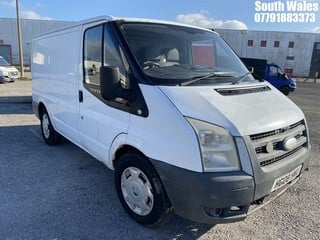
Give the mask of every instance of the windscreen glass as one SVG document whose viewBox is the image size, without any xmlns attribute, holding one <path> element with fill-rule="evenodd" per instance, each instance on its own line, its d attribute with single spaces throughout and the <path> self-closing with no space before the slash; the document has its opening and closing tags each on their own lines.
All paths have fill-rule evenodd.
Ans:
<svg viewBox="0 0 320 240">
<path fill-rule="evenodd" d="M 0 58 L 0 66 L 10 66 L 10 65 L 1 55 Z"/>
<path fill-rule="evenodd" d="M 214 32 L 195 28 L 164 24 L 144 23 L 123 23 L 121 26 L 122 31 L 135 57 L 144 73 L 156 84 L 163 85 L 196 85 L 219 84 L 225 84 L 256 81 L 254 79 L 236 55 L 225 42 Z"/>
</svg>

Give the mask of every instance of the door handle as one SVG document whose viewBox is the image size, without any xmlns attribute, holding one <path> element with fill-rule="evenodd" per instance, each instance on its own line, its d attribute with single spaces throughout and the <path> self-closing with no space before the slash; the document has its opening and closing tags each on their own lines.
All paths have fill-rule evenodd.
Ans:
<svg viewBox="0 0 320 240">
<path fill-rule="evenodd" d="M 83 91 L 81 90 L 79 90 L 79 102 L 83 102 Z"/>
</svg>

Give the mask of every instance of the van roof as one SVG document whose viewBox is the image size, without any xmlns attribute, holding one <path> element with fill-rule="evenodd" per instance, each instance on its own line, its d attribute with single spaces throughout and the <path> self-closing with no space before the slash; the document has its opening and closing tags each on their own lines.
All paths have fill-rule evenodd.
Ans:
<svg viewBox="0 0 320 240">
<path fill-rule="evenodd" d="M 131 22 L 152 23 L 166 24 L 193 28 L 198 29 L 209 31 L 211 31 L 211 30 L 199 27 L 192 25 L 185 24 L 171 21 L 158 20 L 154 19 L 138 18 L 116 17 L 105 15 L 104 16 L 100 16 L 88 19 L 73 23 L 68 26 L 62 28 L 54 29 L 54 30 L 43 33 L 36 36 L 34 38 L 40 37 L 45 35 L 48 34 L 76 27 L 91 23 L 99 22 L 103 23 L 104 22 L 118 21 Z"/>
</svg>

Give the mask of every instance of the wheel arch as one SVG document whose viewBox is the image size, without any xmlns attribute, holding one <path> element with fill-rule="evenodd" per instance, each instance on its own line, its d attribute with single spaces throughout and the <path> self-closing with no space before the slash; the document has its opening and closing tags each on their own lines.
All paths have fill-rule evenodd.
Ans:
<svg viewBox="0 0 320 240">
<path fill-rule="evenodd" d="M 290 89 L 290 86 L 287 84 L 283 84 L 279 89 L 283 94 L 287 96 L 288 95 L 289 95 L 291 87 Z"/>
<path fill-rule="evenodd" d="M 47 110 L 44 103 L 43 102 L 39 102 L 38 107 L 38 116 L 41 117 L 41 115 L 44 111 L 48 111 Z"/>
<path fill-rule="evenodd" d="M 123 144 L 125 145 L 121 145 L 114 154 L 114 158 L 112 160 L 112 164 L 113 170 L 114 170 L 117 163 L 121 157 L 129 153 L 137 154 L 143 158 L 143 162 L 145 161 L 154 171 L 157 176 L 158 176 L 159 180 L 159 181 L 157 184 L 161 185 L 171 205 L 171 201 L 169 197 L 168 196 L 167 191 L 164 184 L 163 183 L 161 175 L 160 176 L 159 172 L 156 167 L 152 162 L 149 157 L 145 155 L 142 151 L 137 148 L 133 146 L 128 144 Z M 156 191 L 159 191 L 159 188 L 157 188 Z"/>
<path fill-rule="evenodd" d="M 122 144 L 124 145 L 119 146 L 115 152 L 114 152 L 112 160 L 112 165 L 113 169 L 114 169 L 117 162 L 122 156 L 130 152 L 131 153 L 135 153 L 142 156 L 145 160 L 150 162 L 152 164 L 149 160 L 149 158 L 141 151 L 135 147 L 131 145 L 127 144 Z"/>
</svg>

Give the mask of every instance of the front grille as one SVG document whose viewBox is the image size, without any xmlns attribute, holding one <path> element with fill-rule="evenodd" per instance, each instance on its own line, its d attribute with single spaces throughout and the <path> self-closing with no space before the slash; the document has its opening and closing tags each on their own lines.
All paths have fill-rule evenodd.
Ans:
<svg viewBox="0 0 320 240">
<path fill-rule="evenodd" d="M 303 120 L 288 126 L 284 128 L 281 128 L 274 130 L 263 133 L 255 134 L 250 136 L 251 140 L 255 140 L 268 137 L 271 136 L 277 135 L 277 134 L 285 132 L 295 128 L 301 125 L 305 125 L 304 124 Z"/>
<path fill-rule="evenodd" d="M 13 71 L 8 73 L 10 74 L 8 75 L 13 76 L 18 76 L 19 73 L 17 71 Z"/>
<path fill-rule="evenodd" d="M 289 152 L 277 157 L 270 159 L 260 162 L 260 166 L 263 167 L 279 161 L 283 159 L 292 155 L 297 152 L 301 149 L 303 148 L 303 146 L 299 146 L 299 147 Z"/>
<path fill-rule="evenodd" d="M 277 162 L 281 161 L 297 153 L 307 147 L 307 136 L 306 127 L 303 120 L 288 126 L 270 131 L 262 133 L 251 135 L 250 138 L 254 147 L 258 161 L 261 167 L 265 167 Z M 289 139 L 296 141 L 295 142 L 294 146 L 286 147 L 285 142 Z"/>
</svg>

